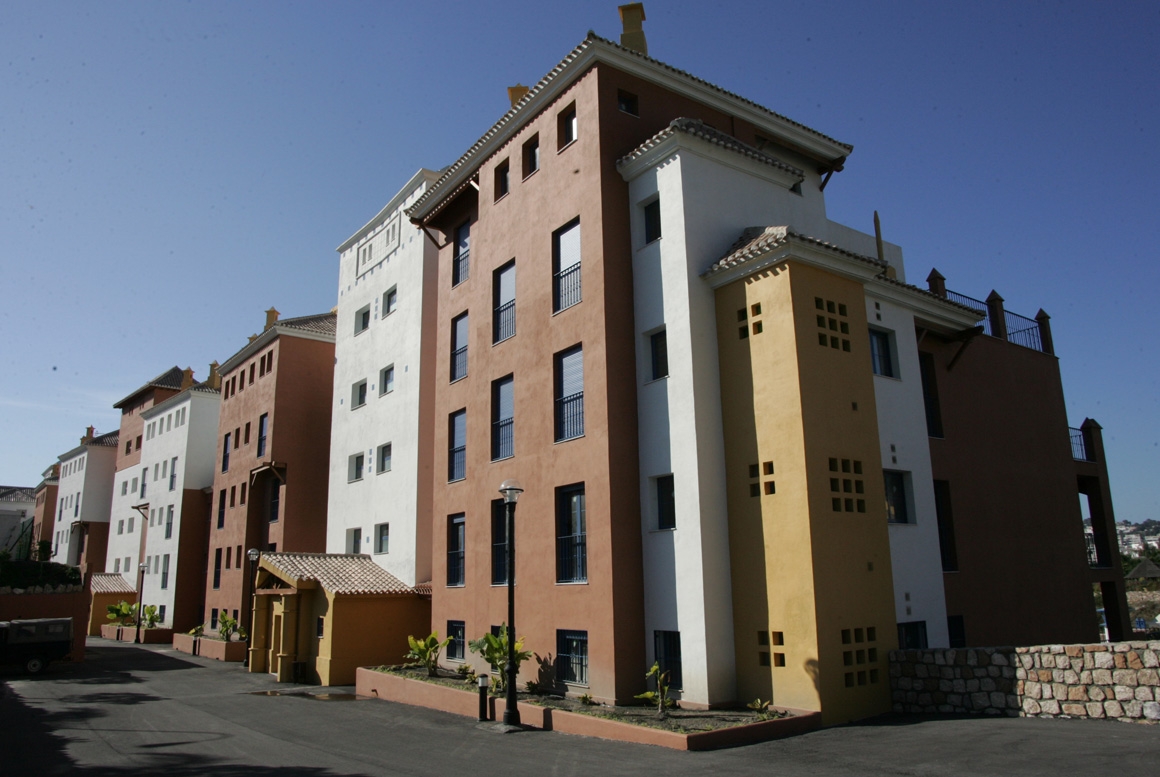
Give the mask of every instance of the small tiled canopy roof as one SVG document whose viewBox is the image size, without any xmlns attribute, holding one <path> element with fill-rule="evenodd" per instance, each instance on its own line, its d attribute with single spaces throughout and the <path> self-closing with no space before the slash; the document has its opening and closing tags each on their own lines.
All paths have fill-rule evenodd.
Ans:
<svg viewBox="0 0 1160 777">
<path fill-rule="evenodd" d="M 151 388 L 161 388 L 179 390 L 184 379 L 184 373 L 179 367 L 174 366 L 143 385 L 113 405 L 114 408 L 120 408 L 138 395 Z"/>
<path fill-rule="evenodd" d="M 119 430 L 115 430 L 95 437 L 88 445 L 107 447 L 117 447 L 119 444 Z"/>
<path fill-rule="evenodd" d="M 135 593 L 135 588 L 119 574 L 115 573 L 94 573 L 91 578 L 91 593 L 121 593 L 128 594 Z"/>
<path fill-rule="evenodd" d="M 261 563 L 275 572 L 285 576 L 289 581 L 314 581 L 327 591 L 337 594 L 417 594 L 418 590 L 407 585 L 376 564 L 367 554 L 339 554 L 266 552 L 261 555 Z"/>
<path fill-rule="evenodd" d="M 1147 579 L 1160 578 L 1160 567 L 1150 559 L 1145 558 L 1141 563 L 1134 567 L 1132 571 L 1124 576 L 1125 578 L 1132 579 Z"/>
<path fill-rule="evenodd" d="M 709 126 L 697 119 L 682 117 L 673 120 L 667 127 L 656 134 L 618 161 L 616 165 L 621 166 L 641 156 L 678 132 L 697 137 L 715 145 L 734 151 L 744 156 L 782 170 L 796 177 L 799 181 L 804 179 L 803 171 Z"/>
<path fill-rule="evenodd" d="M 713 263 L 702 275 L 707 275 L 736 266 L 794 240 L 833 251 L 874 266 L 885 267 L 883 263 L 873 258 L 846 250 L 825 241 L 797 233 L 787 226 L 748 227 L 720 260 Z"/>
<path fill-rule="evenodd" d="M 332 312 L 328 313 L 304 316 L 277 321 L 275 325 L 279 327 L 300 330 L 316 334 L 333 336 L 336 332 L 336 323 L 337 315 Z"/>
</svg>

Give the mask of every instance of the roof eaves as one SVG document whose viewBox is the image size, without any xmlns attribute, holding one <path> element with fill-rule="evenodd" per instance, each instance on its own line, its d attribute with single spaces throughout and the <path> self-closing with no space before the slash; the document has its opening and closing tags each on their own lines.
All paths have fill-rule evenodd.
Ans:
<svg viewBox="0 0 1160 777">
<path fill-rule="evenodd" d="M 678 133 L 698 138 L 714 145 L 737 153 L 743 156 L 770 166 L 796 177 L 799 182 L 804 180 L 804 172 L 799 169 L 742 142 L 731 136 L 710 127 L 700 120 L 682 117 L 674 120 L 665 128 L 617 161 L 617 168 L 621 169 L 644 156 Z"/>
<path fill-rule="evenodd" d="M 184 377 L 183 371 L 176 365 L 137 389 L 113 405 L 113 407 L 119 409 L 141 394 L 151 389 L 159 388 L 179 390 Z"/>
</svg>

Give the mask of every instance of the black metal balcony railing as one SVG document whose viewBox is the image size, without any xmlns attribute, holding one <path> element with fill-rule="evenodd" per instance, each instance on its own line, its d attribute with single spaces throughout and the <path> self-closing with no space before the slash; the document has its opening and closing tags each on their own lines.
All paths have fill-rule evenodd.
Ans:
<svg viewBox="0 0 1160 777">
<path fill-rule="evenodd" d="M 584 422 L 583 391 L 556 400 L 556 441 L 567 440 L 584 435 Z"/>
<path fill-rule="evenodd" d="M 555 310 L 559 311 L 581 302 L 581 266 L 579 262 L 570 267 L 554 275 L 554 288 Z"/>
<path fill-rule="evenodd" d="M 494 342 L 498 343 L 515 335 L 515 301 L 513 300 L 496 307 L 494 313 Z"/>
<path fill-rule="evenodd" d="M 450 378 L 452 382 L 467 376 L 467 347 L 464 346 L 451 352 L 450 371 Z"/>
<path fill-rule="evenodd" d="M 463 549 L 453 549 L 448 552 L 447 585 L 452 586 L 459 586 L 464 585 L 465 579 L 465 557 Z"/>
<path fill-rule="evenodd" d="M 449 481 L 461 480 L 465 478 L 466 462 L 466 455 L 465 446 L 458 446 L 460 447 L 451 448 L 449 454 L 449 468 L 448 477 Z"/>
<path fill-rule="evenodd" d="M 496 460 L 513 457 L 514 453 L 514 419 L 508 418 L 493 422 L 492 453 L 492 459 Z"/>
<path fill-rule="evenodd" d="M 1080 429 L 1069 427 L 1069 432 L 1073 459 L 1079 461 L 1094 461 L 1094 457 L 1090 453 L 1087 448 L 1087 443 L 1083 431 Z"/>
<path fill-rule="evenodd" d="M 946 297 L 948 300 L 978 311 L 984 318 L 979 324 L 984 327 L 984 333 L 988 335 L 993 335 L 989 319 L 987 318 L 988 308 L 985 302 L 951 290 L 946 290 Z"/>
<path fill-rule="evenodd" d="M 1004 312 L 1008 341 L 1035 350 L 1044 351 L 1038 322 L 1033 319 L 1008 311 Z"/>
<path fill-rule="evenodd" d="M 453 274 L 452 282 L 453 286 L 457 285 L 465 281 L 469 278 L 469 251 L 464 251 L 453 257 L 452 276 Z"/>
<path fill-rule="evenodd" d="M 583 582 L 587 581 L 586 534 L 578 534 L 561 536 L 557 538 L 557 582 Z"/>
</svg>

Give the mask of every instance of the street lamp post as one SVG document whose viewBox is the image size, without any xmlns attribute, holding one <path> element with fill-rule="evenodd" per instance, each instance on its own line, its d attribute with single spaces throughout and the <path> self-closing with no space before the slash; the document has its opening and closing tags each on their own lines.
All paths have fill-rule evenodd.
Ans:
<svg viewBox="0 0 1160 777">
<path fill-rule="evenodd" d="M 517 670 L 515 655 L 516 651 L 515 606 L 514 581 L 515 575 L 515 530 L 514 520 L 516 503 L 523 490 L 520 483 L 515 480 L 505 480 L 498 489 L 503 496 L 506 509 L 507 567 L 508 604 L 507 637 L 508 652 L 505 709 L 503 716 L 503 723 L 508 726 L 520 726 L 521 722 L 518 708 L 516 684 Z"/>
<path fill-rule="evenodd" d="M 141 627 L 143 600 L 143 583 L 144 577 L 147 567 L 146 563 L 139 563 L 138 597 L 137 618 L 135 640 L 135 644 L 141 644 Z"/>
<path fill-rule="evenodd" d="M 249 580 L 250 586 L 249 609 L 250 614 L 249 621 L 249 625 L 246 631 L 246 652 L 243 666 L 247 668 L 250 666 L 250 650 L 252 638 L 252 632 L 254 627 L 253 618 L 254 603 L 256 580 L 256 569 L 261 553 L 257 548 L 250 548 L 247 552 L 247 556 L 250 563 L 250 575 Z"/>
</svg>

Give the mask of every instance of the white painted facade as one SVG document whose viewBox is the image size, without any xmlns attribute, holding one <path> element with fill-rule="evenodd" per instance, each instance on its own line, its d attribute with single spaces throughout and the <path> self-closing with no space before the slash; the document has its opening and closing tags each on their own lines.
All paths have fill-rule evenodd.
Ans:
<svg viewBox="0 0 1160 777">
<path fill-rule="evenodd" d="M 382 567 L 410 586 L 431 578 L 431 519 L 419 495 L 432 480 L 430 450 L 431 430 L 422 428 L 421 404 L 433 400 L 423 396 L 421 375 L 433 368 L 429 360 L 434 358 L 436 249 L 421 231 L 411 225 L 403 212 L 437 179 L 439 173 L 421 168 L 372 220 L 339 247 L 340 261 L 326 548 L 331 553 L 367 553 Z M 354 478 L 354 457 L 362 455 L 361 477 Z M 383 466 L 383 446 L 390 446 L 389 469 Z M 365 402 L 358 404 L 359 384 L 365 381 Z M 387 526 L 386 548 L 380 545 L 381 526 Z"/>
<path fill-rule="evenodd" d="M 4 493 L 4 497 L 0 499 L 0 550 L 9 550 L 14 551 L 22 536 L 31 531 L 36 503 L 33 488 L 14 488 Z"/>
<path fill-rule="evenodd" d="M 142 532 L 145 519 L 141 511 L 148 503 L 152 491 L 155 487 L 151 482 L 151 470 L 147 469 L 143 461 L 115 472 L 110 509 L 110 521 L 105 572 L 110 573 L 120 573 L 133 587 L 137 587 L 137 569 L 141 560 Z M 142 452 L 147 443 L 142 442 Z"/>
<path fill-rule="evenodd" d="M 169 626 L 173 612 L 179 561 L 183 555 L 190 559 L 189 549 L 179 549 L 182 522 L 188 520 L 205 522 L 208 518 L 203 509 L 190 516 L 183 515 L 183 494 L 188 490 L 199 491 L 213 487 L 221 392 L 199 384 L 141 412 L 145 427 L 140 468 L 149 472 L 148 501 L 148 520 L 144 528 L 144 556 L 147 567 L 143 578 L 142 601 L 144 605 L 156 605 L 164 614 L 160 625 Z M 112 571 L 115 563 L 111 554 L 105 571 Z M 203 579 L 198 588 L 205 588 Z M 204 562 L 204 547 L 200 560 Z"/>
<path fill-rule="evenodd" d="M 100 523 L 109 521 L 109 508 L 117 450 L 116 445 L 95 444 L 86 441 L 59 457 L 61 472 L 58 485 L 58 502 L 53 537 L 53 562 L 78 565 L 82 553 L 80 523 Z"/>
</svg>

